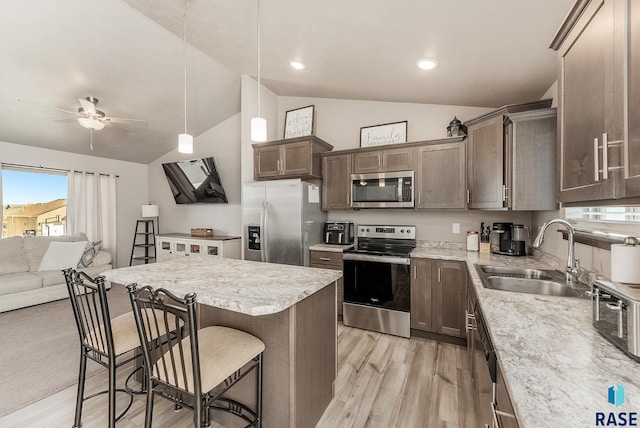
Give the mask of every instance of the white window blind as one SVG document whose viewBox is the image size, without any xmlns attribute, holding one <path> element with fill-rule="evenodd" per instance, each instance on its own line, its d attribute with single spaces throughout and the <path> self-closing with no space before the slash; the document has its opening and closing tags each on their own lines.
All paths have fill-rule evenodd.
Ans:
<svg viewBox="0 0 640 428">
<path fill-rule="evenodd" d="M 603 206 L 599 207 L 591 207 L 569 208 L 565 208 L 565 218 L 582 221 L 612 222 L 633 223 L 640 223 L 640 206 Z"/>
</svg>

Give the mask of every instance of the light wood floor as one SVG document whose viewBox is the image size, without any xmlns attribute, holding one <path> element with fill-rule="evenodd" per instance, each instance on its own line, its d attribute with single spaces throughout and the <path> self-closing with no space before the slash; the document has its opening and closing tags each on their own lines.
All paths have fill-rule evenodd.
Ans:
<svg viewBox="0 0 640 428">
<path fill-rule="evenodd" d="M 317 426 L 318 428 L 339 427 L 385 427 L 477 428 L 473 407 L 471 376 L 466 357 L 466 348 L 417 338 L 406 339 L 338 325 L 338 377 L 336 381 L 336 394 Z M 72 426 L 76 390 L 73 386 L 0 419 L 0 428 L 56 428 Z M 179 428 L 192 426 L 192 412 L 187 409 L 174 414 L 172 404 L 165 400 L 155 399 L 154 428 Z M 104 395 L 85 402 L 83 416 L 83 428 L 102 428 L 106 426 L 106 398 Z M 136 428 L 144 426 L 144 396 L 135 396 L 132 408 L 118 424 L 119 428 Z M 106 372 L 102 371 L 87 380 L 88 393 L 104 389 L 107 381 Z M 124 381 L 125 370 L 119 384 Z"/>
</svg>

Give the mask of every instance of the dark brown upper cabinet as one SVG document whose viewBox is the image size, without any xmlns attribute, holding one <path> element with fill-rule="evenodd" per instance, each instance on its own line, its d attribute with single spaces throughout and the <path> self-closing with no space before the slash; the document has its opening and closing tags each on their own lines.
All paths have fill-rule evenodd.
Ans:
<svg viewBox="0 0 640 428">
<path fill-rule="evenodd" d="M 361 151 L 354 154 L 353 167 L 353 173 L 357 174 L 364 173 L 369 173 L 386 172 L 411 170 L 413 166 L 412 147 L 401 147 L 403 148 L 381 149 L 370 151 Z"/>
<path fill-rule="evenodd" d="M 466 143 L 462 141 L 448 143 L 428 144 L 416 147 L 414 153 L 415 175 L 415 208 L 422 209 L 466 209 Z"/>
<path fill-rule="evenodd" d="M 323 177 L 322 200 L 322 208 L 324 211 L 333 210 L 346 210 L 350 209 L 351 197 L 351 182 L 352 160 L 352 154 L 340 154 L 340 151 L 335 154 L 328 154 L 323 157 L 322 161 Z"/>
<path fill-rule="evenodd" d="M 254 180 L 261 180 L 293 178 L 315 179 L 322 178 L 322 163 L 320 154 L 332 150 L 333 146 L 314 136 L 307 136 L 283 140 L 253 144 L 254 154 Z"/>
<path fill-rule="evenodd" d="M 468 208 L 498 210 L 507 209 L 528 211 L 535 210 L 557 210 L 555 175 L 556 161 L 556 108 L 550 108 L 551 100 L 543 100 L 530 103 L 507 106 L 467 122 L 468 129 L 467 150 L 467 196 Z"/>
<path fill-rule="evenodd" d="M 625 11 L 627 0 L 597 0 L 577 2 L 553 40 L 551 48 L 558 50 L 559 56 L 558 102 L 559 106 L 559 156 L 558 169 L 560 202 L 581 206 L 585 202 L 611 200 L 640 195 L 640 140 L 625 139 L 625 128 L 638 130 L 637 120 L 631 119 L 627 125 L 625 118 L 625 79 L 629 81 L 629 114 L 633 111 L 638 114 L 638 89 L 634 80 L 638 81 L 638 59 L 631 49 L 638 44 L 638 12 L 632 1 L 628 1 L 629 15 Z M 625 19 L 630 23 L 628 48 L 625 52 Z M 625 70 L 628 66 L 628 74 L 626 78 Z"/>
</svg>

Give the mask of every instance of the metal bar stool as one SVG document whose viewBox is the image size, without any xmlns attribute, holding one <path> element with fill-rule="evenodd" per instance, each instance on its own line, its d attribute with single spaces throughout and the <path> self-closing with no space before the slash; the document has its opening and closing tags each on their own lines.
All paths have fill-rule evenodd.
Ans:
<svg viewBox="0 0 640 428">
<path fill-rule="evenodd" d="M 190 293 L 180 298 L 161 288 L 155 290 L 148 286 L 138 289 L 137 284 L 129 284 L 127 288 L 130 294 L 136 323 L 142 347 L 147 376 L 145 428 L 151 428 L 154 393 L 175 402 L 177 408 L 185 406 L 193 410 L 194 428 L 210 427 L 210 409 L 216 409 L 228 412 L 242 419 L 247 423 L 246 427 L 260 427 L 262 410 L 262 366 L 264 343 L 258 338 L 240 330 L 219 326 L 213 326 L 199 329 L 196 314 L 196 293 Z M 230 388 L 254 370 L 257 370 L 256 405 L 254 409 L 224 395 Z M 188 335 L 183 335 L 182 330 L 175 336 L 175 341 L 162 343 L 155 347 L 146 339 L 174 327 L 175 319 L 186 314 Z"/>
<path fill-rule="evenodd" d="M 145 393 L 146 380 L 142 382 L 142 390 L 135 391 L 127 385 L 137 371 L 142 370 L 143 366 L 137 367 L 127 378 L 123 388 L 116 388 L 116 373 L 117 369 L 139 357 L 143 357 L 141 350 L 133 312 L 128 312 L 111 320 L 110 316 L 104 275 L 93 278 L 84 273 L 70 268 L 63 270 L 80 339 L 80 363 L 74 422 L 73 428 L 81 427 L 83 401 L 108 392 L 108 427 L 113 428 L 115 424 L 131 407 L 134 393 Z M 88 359 L 108 368 L 108 389 L 85 397 L 84 393 L 87 363 Z M 116 417 L 116 392 L 122 392 L 129 395 L 129 402 L 124 410 Z M 180 328 L 185 323 L 180 319 L 176 324 Z M 164 333 L 157 337 L 167 336 Z"/>
</svg>

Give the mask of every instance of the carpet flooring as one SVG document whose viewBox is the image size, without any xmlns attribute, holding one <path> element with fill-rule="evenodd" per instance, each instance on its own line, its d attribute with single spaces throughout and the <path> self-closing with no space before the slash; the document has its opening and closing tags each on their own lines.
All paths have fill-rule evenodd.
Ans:
<svg viewBox="0 0 640 428">
<path fill-rule="evenodd" d="M 0 314 L 0 417 L 19 409 L 72 385 L 77 383 L 79 363 L 79 341 L 77 329 L 69 300 L 65 299 L 57 301 L 7 312 Z M 111 318 L 131 310 L 130 302 L 125 287 L 115 284 L 108 293 Z M 105 369 L 90 360 L 87 367 L 89 375 Z"/>
</svg>

